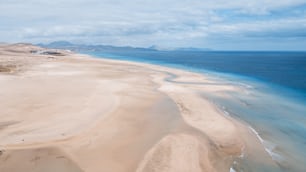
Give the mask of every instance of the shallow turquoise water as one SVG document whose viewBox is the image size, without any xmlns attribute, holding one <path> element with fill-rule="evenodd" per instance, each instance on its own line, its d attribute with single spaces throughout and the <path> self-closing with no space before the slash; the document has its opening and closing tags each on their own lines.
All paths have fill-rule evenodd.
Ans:
<svg viewBox="0 0 306 172">
<path fill-rule="evenodd" d="M 278 165 L 274 167 L 257 164 L 247 157 L 241 160 L 239 165 L 234 166 L 232 170 L 239 171 L 287 171 L 306 172 L 306 78 L 306 53 L 281 53 L 277 52 L 265 54 L 265 53 L 239 52 L 227 54 L 225 52 L 213 54 L 208 58 L 204 56 L 208 54 L 193 54 L 174 52 L 152 52 L 129 52 L 125 54 L 122 52 L 113 54 L 102 52 L 84 52 L 99 57 L 104 57 L 114 59 L 135 61 L 155 64 L 173 67 L 202 73 L 208 75 L 224 84 L 232 84 L 242 88 L 244 92 L 227 92 L 230 98 L 219 97 L 208 93 L 202 93 L 203 97 L 207 98 L 213 102 L 222 109 L 224 113 L 239 119 L 245 121 L 256 134 L 271 157 Z M 169 79 L 170 83 L 174 77 Z M 209 62 L 202 62 L 207 60 Z"/>
</svg>

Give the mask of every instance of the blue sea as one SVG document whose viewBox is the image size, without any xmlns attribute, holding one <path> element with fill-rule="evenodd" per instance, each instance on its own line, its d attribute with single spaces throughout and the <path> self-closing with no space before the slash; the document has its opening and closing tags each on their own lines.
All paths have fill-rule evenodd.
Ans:
<svg viewBox="0 0 306 172">
<path fill-rule="evenodd" d="M 208 93 L 203 93 L 203 98 L 207 98 L 218 106 L 227 114 L 244 122 L 252 129 L 259 139 L 267 152 L 275 162 L 276 166 L 271 166 L 264 164 L 258 164 L 256 159 L 246 157 L 237 161 L 237 163 L 232 167 L 231 171 L 244 171 L 255 172 L 259 171 L 276 172 L 290 171 L 297 172 L 306 172 L 306 52 L 225 52 L 209 51 L 205 52 L 191 51 L 163 51 L 135 50 L 133 51 L 107 51 L 99 52 L 93 51 L 81 52 L 98 57 L 141 62 L 154 64 L 177 68 L 197 72 L 215 79 L 226 84 L 233 84 L 246 90 L 240 93 L 234 92 L 228 92 L 230 99 L 215 96 Z"/>
</svg>

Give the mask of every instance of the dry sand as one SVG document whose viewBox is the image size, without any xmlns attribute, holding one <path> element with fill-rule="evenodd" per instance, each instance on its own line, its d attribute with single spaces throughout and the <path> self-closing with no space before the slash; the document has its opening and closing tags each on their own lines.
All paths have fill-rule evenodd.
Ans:
<svg viewBox="0 0 306 172">
<path fill-rule="evenodd" d="M 27 44 L 0 45 L 0 172 L 19 172 L 23 171 L 40 172 L 80 172 L 127 172 L 131 171 L 144 172 L 154 171 L 159 172 L 202 172 L 229 171 L 233 163 L 233 159 L 241 154 L 246 142 L 242 133 L 249 133 L 242 124 L 224 115 L 211 103 L 199 95 L 199 91 L 213 92 L 222 95 L 222 91 L 239 89 L 231 86 L 221 85 L 202 85 L 190 84 L 186 82 L 200 82 L 213 83 L 210 79 L 194 73 L 145 64 L 97 59 L 63 50 L 48 50 Z M 174 74 L 178 77 L 171 82 L 165 80 L 170 74 Z M 57 54 L 43 53 L 49 51 Z"/>
</svg>

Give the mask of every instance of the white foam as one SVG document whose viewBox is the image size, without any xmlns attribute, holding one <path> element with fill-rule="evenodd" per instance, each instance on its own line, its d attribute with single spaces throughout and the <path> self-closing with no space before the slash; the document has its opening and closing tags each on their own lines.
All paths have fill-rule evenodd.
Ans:
<svg viewBox="0 0 306 172">
<path fill-rule="evenodd" d="M 239 158 L 244 158 L 245 156 L 245 146 L 243 146 L 241 150 L 241 155 L 240 153 Z M 238 162 L 234 161 L 234 164 Z"/>
<path fill-rule="evenodd" d="M 235 172 L 237 171 L 232 168 L 234 167 L 231 167 L 229 172 Z"/>
<path fill-rule="evenodd" d="M 214 103 L 214 105 L 215 105 L 220 108 L 221 108 L 224 115 L 226 116 L 230 116 L 230 113 L 225 110 L 228 109 L 224 106 L 219 106 L 218 104 Z"/>
<path fill-rule="evenodd" d="M 229 116 L 231 115 L 227 112 L 228 111 L 223 110 L 224 115 Z"/>
<path fill-rule="evenodd" d="M 261 142 L 263 144 L 264 141 L 256 130 L 250 126 L 248 126 L 250 130 L 254 133 Z"/>
<path fill-rule="evenodd" d="M 248 126 L 251 131 L 255 134 L 260 141 L 264 147 L 265 151 L 269 154 L 274 161 L 280 162 L 284 160 L 284 158 L 280 155 L 272 151 L 275 149 L 276 145 L 263 139 L 255 129 L 250 126 Z"/>
</svg>

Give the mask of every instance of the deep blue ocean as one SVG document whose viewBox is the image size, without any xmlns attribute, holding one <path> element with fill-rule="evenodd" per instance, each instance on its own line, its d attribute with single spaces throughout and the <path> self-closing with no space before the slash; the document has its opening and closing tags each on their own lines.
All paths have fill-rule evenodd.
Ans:
<svg viewBox="0 0 306 172">
<path fill-rule="evenodd" d="M 208 98 L 226 113 L 247 123 L 251 129 L 255 132 L 273 161 L 275 161 L 276 166 L 271 166 L 257 163 L 251 156 L 241 160 L 233 167 L 232 171 L 268 171 L 272 172 L 287 171 L 306 172 L 306 64 L 306 52 L 223 52 L 209 51 L 205 52 L 171 51 L 161 51 L 135 50 L 133 51 L 107 51 L 99 52 L 93 51 L 81 52 L 98 57 L 141 62 L 173 67 L 200 73 L 210 76 L 221 82 L 238 86 L 243 87 L 245 91 L 240 93 L 228 92 L 231 97 L 230 99 L 223 98 L 207 93 L 202 94 L 204 98 Z"/>
<path fill-rule="evenodd" d="M 228 52 L 217 52 L 213 51 L 203 52 L 173 51 L 136 51 L 118 52 L 92 52 L 91 54 L 98 56 L 109 57 L 114 59 L 129 60 L 159 64 L 168 65 L 178 65 L 184 68 L 192 68 L 196 70 L 208 70 L 239 75 L 254 78 L 267 82 L 272 83 L 306 93 L 306 52 Z"/>
</svg>

